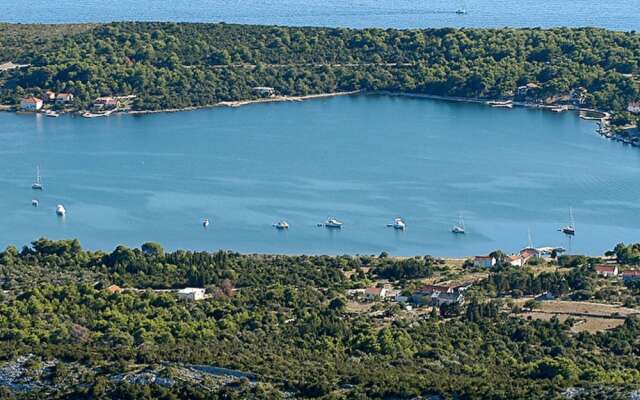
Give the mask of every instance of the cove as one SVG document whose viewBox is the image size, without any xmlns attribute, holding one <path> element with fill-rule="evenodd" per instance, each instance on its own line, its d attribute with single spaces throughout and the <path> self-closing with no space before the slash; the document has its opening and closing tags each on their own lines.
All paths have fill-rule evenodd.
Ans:
<svg viewBox="0 0 640 400">
<path fill-rule="evenodd" d="M 0 243 L 22 246 L 43 235 L 53 239 L 78 238 L 86 248 L 110 250 L 118 244 L 134 246 L 153 240 L 170 249 L 218 250 L 227 249 L 253 253 L 370 254 L 468 256 L 500 249 L 511 252 L 527 246 L 529 230 L 535 246 L 562 246 L 574 253 L 599 254 L 621 241 L 636 241 L 640 235 L 640 182 L 640 151 L 602 138 L 595 133 L 595 125 L 570 113 L 557 114 L 535 109 L 493 109 L 484 105 L 399 97 L 359 95 L 292 103 L 257 104 L 238 108 L 217 108 L 187 112 L 89 119 L 68 115 L 58 118 L 0 113 Z M 578 233 L 571 241 L 556 230 L 568 222 L 570 205 L 574 211 Z M 343 230 L 333 231 L 315 226 L 333 214 L 345 223 Z M 458 237 L 448 232 L 460 212 L 464 214 L 468 234 Z M 405 217 L 408 227 L 403 233 L 384 227 L 396 216 Z M 41 194 L 30 189 L 39 165 L 45 189 Z M 282 233 L 270 225 L 285 218 L 292 228 Z M 55 205 L 64 204 L 68 214 L 63 220 L 55 215 Z M 200 224 L 204 217 L 213 221 L 206 231 Z M 41 205 L 31 207 L 34 197 Z"/>
</svg>

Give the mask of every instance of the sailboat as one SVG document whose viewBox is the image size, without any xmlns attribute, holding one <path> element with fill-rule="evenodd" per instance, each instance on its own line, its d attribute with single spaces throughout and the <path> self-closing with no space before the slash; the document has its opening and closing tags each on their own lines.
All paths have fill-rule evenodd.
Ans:
<svg viewBox="0 0 640 400">
<path fill-rule="evenodd" d="M 451 230 L 452 233 L 457 234 L 465 234 L 465 227 L 463 218 L 462 214 L 460 214 L 458 223 L 453 226 Z"/>
<path fill-rule="evenodd" d="M 32 185 L 32 189 L 35 190 L 43 190 L 43 185 L 41 179 L 39 168 L 39 165 L 37 168 L 36 179 L 36 180 Z"/>
<path fill-rule="evenodd" d="M 460 5 L 462 6 L 456 10 L 455 13 L 458 15 L 463 15 L 467 14 L 467 11 L 464 2 Z"/>
<path fill-rule="evenodd" d="M 570 206 L 570 224 L 560 229 L 564 234 L 569 235 L 575 235 L 576 230 L 575 227 L 575 223 L 573 215 L 572 209 Z"/>
</svg>

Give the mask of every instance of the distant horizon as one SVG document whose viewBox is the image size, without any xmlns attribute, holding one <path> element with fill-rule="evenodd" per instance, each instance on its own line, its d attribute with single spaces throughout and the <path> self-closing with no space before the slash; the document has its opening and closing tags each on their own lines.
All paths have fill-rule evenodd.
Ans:
<svg viewBox="0 0 640 400">
<path fill-rule="evenodd" d="M 231 23 L 269 25 L 366 28 L 439 28 L 443 27 L 494 28 L 515 28 L 538 27 L 545 28 L 568 27 L 590 27 L 629 32 L 640 29 L 637 19 L 628 17 L 637 11 L 637 3 L 631 0 L 624 0 L 612 3 L 603 3 L 593 0 L 586 1 L 572 0 L 567 1 L 551 0 L 541 4 L 535 4 L 522 0 L 475 1 L 457 2 L 438 0 L 425 4 L 417 4 L 410 0 L 386 1 L 363 0 L 357 4 L 347 4 L 334 0 L 317 4 L 308 0 L 284 0 L 273 2 L 250 0 L 243 3 L 241 7 L 218 0 L 205 0 L 195 5 L 185 0 L 165 1 L 140 1 L 133 3 L 122 0 L 117 0 L 106 3 L 95 0 L 73 1 L 58 1 L 53 9 L 46 0 L 33 0 L 18 7 L 7 7 L 2 17 L 5 23 L 26 23 L 30 24 L 47 23 L 103 23 L 128 21 L 155 22 Z M 457 15 L 456 11 L 465 8 L 466 15 Z"/>
</svg>

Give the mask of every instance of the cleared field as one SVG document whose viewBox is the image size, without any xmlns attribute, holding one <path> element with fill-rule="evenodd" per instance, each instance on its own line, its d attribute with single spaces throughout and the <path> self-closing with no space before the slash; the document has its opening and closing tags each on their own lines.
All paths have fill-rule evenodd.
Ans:
<svg viewBox="0 0 640 400">
<path fill-rule="evenodd" d="M 577 321 L 570 330 L 575 333 L 582 332 L 588 332 L 593 333 L 618 327 L 624 323 L 624 318 L 588 317 L 577 317 L 567 314 L 557 314 L 533 312 L 528 312 L 520 315 L 524 318 L 529 319 L 551 320 L 550 319 L 555 316 L 562 322 L 566 321 L 569 317 L 573 318 Z"/>
<path fill-rule="evenodd" d="M 539 303 L 540 307 L 536 309 L 536 311 L 549 313 L 556 313 L 571 314 L 575 315 L 579 314 L 583 314 L 587 316 L 598 316 L 607 317 L 617 313 L 621 316 L 626 316 L 640 314 L 640 310 L 624 307 L 617 305 L 612 305 L 600 303 L 586 302 L 580 302 L 555 300 L 553 301 L 544 301 Z"/>
<path fill-rule="evenodd" d="M 539 303 L 539 307 L 533 311 L 524 313 L 519 315 L 525 318 L 548 320 L 555 316 L 561 321 L 564 321 L 570 317 L 578 321 L 572 328 L 572 332 L 596 332 L 614 328 L 623 324 L 625 317 L 640 314 L 640 310 L 615 305 L 587 302 L 557 301 L 546 301 Z M 517 303 L 521 305 L 529 299 L 518 299 Z"/>
</svg>

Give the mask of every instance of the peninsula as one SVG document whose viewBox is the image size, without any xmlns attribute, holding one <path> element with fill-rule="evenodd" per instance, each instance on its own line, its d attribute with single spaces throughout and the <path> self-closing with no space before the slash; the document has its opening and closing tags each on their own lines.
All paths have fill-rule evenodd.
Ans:
<svg viewBox="0 0 640 400">
<path fill-rule="evenodd" d="M 22 25 L 0 24 L 0 104 L 9 109 L 50 109 L 102 113 L 115 109 L 141 111 L 189 109 L 220 104 L 244 104 L 249 101 L 287 100 L 311 95 L 358 91 L 403 93 L 478 100 L 512 100 L 517 102 L 561 107 L 567 106 L 613 112 L 612 124 L 622 127 L 634 127 L 639 111 L 640 34 L 591 28 L 523 29 L 436 29 L 414 30 L 326 28 L 180 23 L 123 22 L 107 24 L 55 25 Z"/>
</svg>

